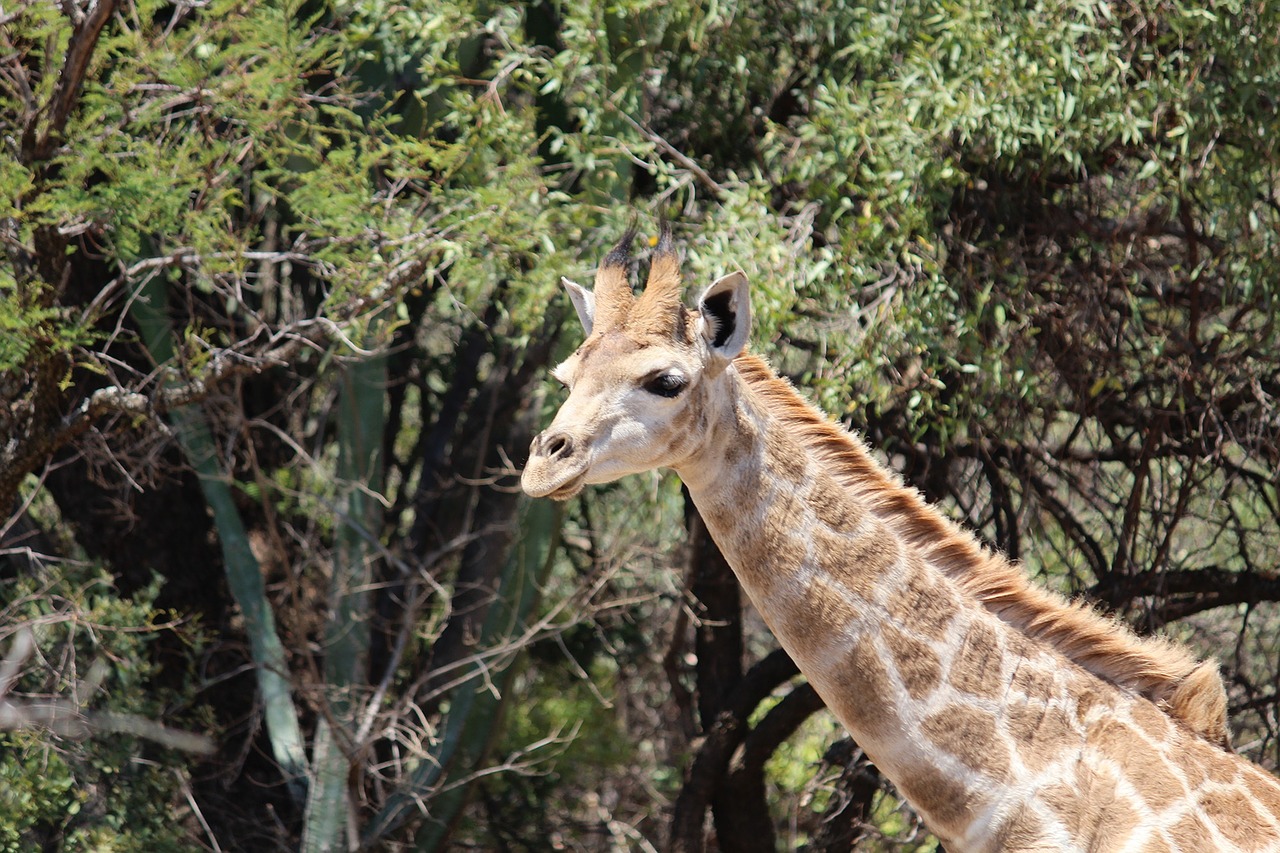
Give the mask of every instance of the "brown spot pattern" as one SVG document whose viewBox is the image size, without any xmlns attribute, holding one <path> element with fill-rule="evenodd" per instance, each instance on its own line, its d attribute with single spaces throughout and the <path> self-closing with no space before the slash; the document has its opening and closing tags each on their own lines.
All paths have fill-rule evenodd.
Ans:
<svg viewBox="0 0 1280 853">
<path fill-rule="evenodd" d="M 810 624 L 811 632 L 832 634 L 844 627 L 855 623 L 862 615 L 857 603 L 852 601 L 846 590 L 823 575 L 817 574 L 811 581 L 806 595 L 812 603 L 813 609 Z M 825 627 L 824 631 L 813 632 L 812 628 L 815 623 Z"/>
<path fill-rule="evenodd" d="M 855 721 L 858 733 L 874 738 L 883 738 L 897 729 L 898 711 L 891 699 L 892 686 L 883 663 L 879 660 L 871 640 L 864 638 L 853 643 L 843 661 L 833 675 L 833 684 L 839 697 L 848 703 L 846 712 L 840 717 Z"/>
<path fill-rule="evenodd" d="M 1115 720 L 1105 720 L 1092 728 L 1088 735 L 1088 743 L 1119 766 L 1123 775 L 1134 783 L 1147 804 L 1155 811 L 1161 811 L 1185 796 L 1185 792 L 1171 768 L 1154 749 L 1145 742 L 1135 730 Z"/>
<path fill-rule="evenodd" d="M 1091 809 L 1092 828 L 1087 849 L 1102 851 L 1117 851 L 1127 842 L 1134 831 L 1139 817 L 1132 805 L 1123 801 L 1115 801 L 1104 806 Z"/>
<path fill-rule="evenodd" d="M 1020 654 L 1010 654 L 1009 658 L 1012 662 L 1012 671 L 1010 675 L 1010 687 L 1012 692 L 1023 697 L 1032 702 L 1051 702 L 1062 692 L 1056 672 L 1048 668 L 1049 663 L 1056 665 L 1059 661 L 1055 658 L 1047 657 L 1038 650 L 1033 650 L 1030 655 Z"/>
<path fill-rule="evenodd" d="M 1076 706 L 1075 715 L 1077 723 L 1084 725 L 1095 707 L 1106 706 L 1108 697 L 1102 687 L 1101 683 L 1081 677 L 1075 680 L 1069 685 L 1070 691 L 1076 699 Z"/>
<path fill-rule="evenodd" d="M 768 532 L 776 536 L 789 536 L 796 539 L 801 539 L 797 532 L 805 527 L 806 515 L 804 505 L 796 495 L 785 491 L 775 492 L 773 499 L 765 508 L 765 527 Z M 747 508 L 744 501 L 743 509 Z"/>
<path fill-rule="evenodd" d="M 851 625 L 859 619 L 860 614 L 845 592 L 819 574 L 811 580 L 802 597 L 787 607 L 788 634 L 797 645 L 797 650 L 816 657 L 824 653 L 831 642 L 838 637 L 840 627 Z M 764 611 L 773 609 L 766 604 Z"/>
<path fill-rule="evenodd" d="M 1208 778 L 1208 774 L 1202 756 L 1185 749 L 1171 751 L 1170 755 L 1190 789 L 1194 790 L 1203 785 Z"/>
<path fill-rule="evenodd" d="M 815 481 L 809 499 L 810 504 L 819 523 L 837 533 L 853 533 L 861 523 L 865 513 L 861 507 L 857 505 L 848 491 L 839 486 L 828 474 L 821 473 Z"/>
<path fill-rule="evenodd" d="M 945 835 L 960 836 L 973 817 L 975 808 L 979 803 L 971 802 L 969 794 L 963 786 L 948 778 L 935 768 L 926 765 L 904 774 L 904 779 L 897 785 L 900 791 L 925 818 L 930 827 Z"/>
<path fill-rule="evenodd" d="M 890 626 L 886 626 L 882 633 L 882 638 L 889 651 L 898 674 L 909 694 L 913 699 L 920 700 L 937 688 L 941 681 L 942 674 L 940 661 L 935 652 L 919 640 Z"/>
<path fill-rule="evenodd" d="M 999 781 L 1006 779 L 1010 771 L 1011 759 L 1007 745 L 998 735 L 995 717 L 991 714 L 958 704 L 951 704 L 925 719 L 920 727 L 932 743 L 955 757 L 972 769 L 984 771 Z"/>
<path fill-rule="evenodd" d="M 1183 770 L 1192 788 L 1197 788 L 1207 779 L 1218 783 L 1231 784 L 1235 782 L 1240 765 L 1239 759 L 1212 746 L 1197 738 L 1184 737 L 1180 739 L 1183 748 L 1174 751 L 1173 756 L 1179 768 Z"/>
<path fill-rule="evenodd" d="M 769 471 L 781 482 L 797 485 L 804 483 L 808 460 L 808 456 L 805 450 L 778 430 L 770 430 L 764 434 L 765 447 L 768 460 Z"/>
<path fill-rule="evenodd" d="M 919 634 L 929 639 L 940 640 L 945 636 L 959 608 L 959 604 L 955 595 L 942 580 L 918 560 L 911 560 L 906 568 L 907 578 L 903 588 L 896 593 L 888 604 L 889 615 L 900 624 L 907 625 Z"/>
<path fill-rule="evenodd" d="M 1172 726 L 1167 716 L 1148 701 L 1135 701 L 1131 704 L 1130 715 L 1134 723 L 1138 725 L 1149 738 L 1156 742 L 1162 742 L 1168 739 Z"/>
<path fill-rule="evenodd" d="M 727 472 L 737 470 L 743 465 L 748 449 L 748 445 L 736 436 L 732 436 L 723 446 L 720 453 L 719 467 Z"/>
<path fill-rule="evenodd" d="M 1268 827 L 1249 801 L 1235 794 L 1218 791 L 1210 791 L 1201 793 L 1199 803 L 1207 818 L 1213 822 L 1221 834 L 1234 844 L 1246 851 L 1256 851 L 1266 849 L 1280 840 L 1275 831 Z"/>
<path fill-rule="evenodd" d="M 1049 806 L 1063 824 L 1070 830 L 1074 831 L 1081 827 L 1083 820 L 1083 805 L 1080 797 L 1074 788 L 1064 783 L 1056 783 L 1043 788 L 1040 794 L 1040 799 Z"/>
<path fill-rule="evenodd" d="M 979 614 L 975 614 L 953 663 L 948 679 L 958 689 L 969 694 L 991 698 L 1003 691 L 1002 656 L 999 634 Z"/>
<path fill-rule="evenodd" d="M 803 565 L 808 553 L 807 539 L 797 533 L 795 515 L 788 518 L 788 514 L 796 509 L 798 504 L 783 501 L 768 510 L 763 528 L 741 532 L 734 545 L 725 550 L 734 552 L 732 562 L 736 571 L 745 578 L 750 578 L 761 585 L 763 592 L 768 593 L 779 580 L 790 577 Z M 732 517 L 727 522 L 731 531 L 735 522 Z M 724 521 L 717 516 L 715 520 L 717 528 Z M 732 516 L 733 508 L 726 508 L 726 512 Z M 744 512 L 747 508 L 740 508 L 738 512 Z"/>
<path fill-rule="evenodd" d="M 1030 771 L 1038 772 L 1069 749 L 1079 749 L 1082 739 L 1081 734 L 1076 731 L 1067 715 L 1058 708 L 1027 704 L 1015 704 L 1005 710 L 1006 729 L 1014 740 L 1015 750 Z"/>
<path fill-rule="evenodd" d="M 1199 817 L 1193 814 L 1186 814 L 1169 831 L 1173 841 L 1178 848 L 1183 851 L 1211 851 L 1214 847 L 1214 841 L 1210 830 Z"/>
<path fill-rule="evenodd" d="M 878 539 L 871 535 L 848 536 L 836 534 L 821 526 L 812 531 L 814 553 L 819 563 L 831 573 L 859 594 L 868 599 L 875 597 L 878 585 L 898 562 L 899 550 L 892 540 Z"/>
<path fill-rule="evenodd" d="M 1118 797 L 1115 779 L 1104 769 L 1094 769 L 1083 763 L 1076 763 L 1073 778 L 1047 787 L 1042 793 L 1042 799 L 1057 815 L 1067 829 L 1077 837 L 1090 842 L 1084 846 L 1091 850 L 1110 850 L 1121 841 L 1108 827 L 1113 826 L 1120 830 L 1133 825 L 1136 816 L 1132 807 Z"/>
<path fill-rule="evenodd" d="M 1049 849 L 1043 839 L 1045 831 L 1042 821 L 1031 809 L 1024 805 L 1020 807 L 1004 820 L 992 837 L 995 850 L 1044 850 Z"/>
<path fill-rule="evenodd" d="M 1040 656 L 1042 647 L 1024 634 L 1018 631 L 1011 631 L 1006 634 L 1004 642 L 1007 654 L 1023 659 L 1034 659 Z"/>
<path fill-rule="evenodd" d="M 1274 777 L 1252 767 L 1246 769 L 1244 779 L 1247 787 L 1252 794 L 1267 811 L 1273 816 L 1280 820 L 1280 782 Z"/>
</svg>

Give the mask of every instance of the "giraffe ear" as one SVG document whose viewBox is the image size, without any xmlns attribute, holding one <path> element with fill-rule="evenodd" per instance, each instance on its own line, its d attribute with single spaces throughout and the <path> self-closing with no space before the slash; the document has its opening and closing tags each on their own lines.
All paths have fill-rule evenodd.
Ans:
<svg viewBox="0 0 1280 853">
<path fill-rule="evenodd" d="M 566 277 L 562 277 L 561 281 L 568 294 L 587 335 L 591 335 L 595 310 L 595 297 L 591 291 L 574 282 Z"/>
<path fill-rule="evenodd" d="M 750 329 L 749 282 L 743 272 L 738 271 L 719 278 L 703 292 L 698 301 L 698 309 L 700 314 L 699 331 L 714 354 L 726 360 L 731 360 L 744 350 Z"/>
</svg>

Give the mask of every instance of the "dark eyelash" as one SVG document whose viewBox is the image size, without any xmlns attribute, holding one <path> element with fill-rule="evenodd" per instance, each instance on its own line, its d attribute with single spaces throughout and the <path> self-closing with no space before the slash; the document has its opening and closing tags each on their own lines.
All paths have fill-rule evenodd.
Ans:
<svg viewBox="0 0 1280 853">
<path fill-rule="evenodd" d="M 673 374 L 663 374 L 646 381 L 643 385 L 644 390 L 650 393 L 667 398 L 674 398 L 683 390 L 686 384 L 683 378 Z"/>
</svg>

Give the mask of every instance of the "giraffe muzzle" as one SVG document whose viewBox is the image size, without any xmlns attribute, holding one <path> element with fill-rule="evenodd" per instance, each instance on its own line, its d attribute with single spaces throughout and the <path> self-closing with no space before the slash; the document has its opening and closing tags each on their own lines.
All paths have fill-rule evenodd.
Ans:
<svg viewBox="0 0 1280 853">
<path fill-rule="evenodd" d="M 584 488 L 589 454 L 577 452 L 582 444 L 566 432 L 547 430 L 535 437 L 531 444 L 529 460 L 521 476 L 521 484 L 524 491 L 532 497 L 550 497 L 557 500 L 568 500 Z"/>
</svg>

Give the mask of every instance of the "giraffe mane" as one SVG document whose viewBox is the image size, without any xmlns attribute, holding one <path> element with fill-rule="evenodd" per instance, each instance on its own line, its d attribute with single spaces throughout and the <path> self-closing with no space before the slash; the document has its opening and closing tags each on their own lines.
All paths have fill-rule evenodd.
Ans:
<svg viewBox="0 0 1280 853">
<path fill-rule="evenodd" d="M 733 361 L 738 373 L 756 397 L 815 458 L 825 463 L 836 481 L 854 493 L 905 540 L 916 547 L 926 561 L 944 573 L 992 613 L 1028 637 L 1048 645 L 1103 680 L 1147 697 L 1176 721 L 1215 744 L 1230 749 L 1226 718 L 1226 694 L 1215 662 L 1199 662 L 1186 648 L 1168 639 L 1139 637 L 1127 625 L 1084 604 L 1035 585 L 1016 563 L 982 545 L 975 535 L 956 524 L 890 471 L 876 463 L 862 441 L 806 401 L 787 380 L 778 377 L 761 358 L 744 353 Z"/>
</svg>

